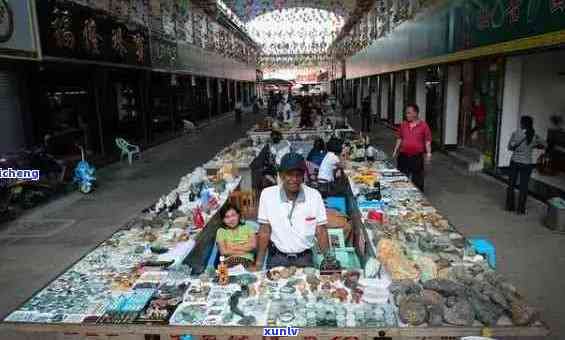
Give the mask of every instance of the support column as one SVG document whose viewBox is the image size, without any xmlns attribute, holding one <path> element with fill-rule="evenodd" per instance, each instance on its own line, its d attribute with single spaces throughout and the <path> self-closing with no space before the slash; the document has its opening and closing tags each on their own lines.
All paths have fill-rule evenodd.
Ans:
<svg viewBox="0 0 565 340">
<path fill-rule="evenodd" d="M 416 71 L 416 103 L 420 109 L 420 118 L 425 121 L 427 116 L 426 107 L 427 103 L 426 99 L 426 89 L 425 85 L 426 79 L 427 74 L 426 69 L 420 69 Z"/>
<path fill-rule="evenodd" d="M 363 91 L 363 85 L 362 78 L 360 78 L 355 80 L 355 81 L 358 85 L 357 84 L 356 99 L 356 109 L 361 109 L 361 103 Z"/>
<path fill-rule="evenodd" d="M 104 128 L 104 118 L 102 113 L 105 107 L 105 101 L 107 97 L 106 93 L 107 91 L 107 86 L 97 86 L 100 84 L 108 84 L 108 71 L 104 68 L 98 69 L 98 67 L 94 67 L 89 84 L 89 89 L 93 95 L 93 99 L 94 109 L 96 114 L 98 129 L 98 134 L 100 146 L 100 152 L 102 156 L 106 156 L 106 148 L 104 136 L 105 131 Z"/>
<path fill-rule="evenodd" d="M 445 124 L 444 129 L 444 137 L 443 142 L 444 146 L 456 146 L 458 142 L 458 125 L 460 106 L 460 93 L 461 71 L 461 65 L 450 65 L 448 68 L 448 78 L 446 88 L 446 102 L 444 114 L 445 119 L 444 120 Z"/>
<path fill-rule="evenodd" d="M 175 130 L 176 108 L 175 101 L 176 93 L 176 89 L 172 84 L 172 77 L 175 77 L 175 75 L 171 74 L 167 85 L 169 89 L 168 93 L 169 107 L 169 117 L 171 125 L 172 132 L 176 131 Z"/>
<path fill-rule="evenodd" d="M 394 119 L 394 124 L 401 124 L 403 120 L 404 112 L 404 85 L 403 87 L 405 74 L 403 71 L 394 75 L 395 79 L 395 96 Z"/>
<path fill-rule="evenodd" d="M 511 156 L 511 152 L 506 149 L 512 133 L 518 128 L 519 123 L 521 90 L 522 90 L 523 64 L 524 59 L 521 55 L 515 57 L 510 57 L 506 59 L 503 98 L 503 102 L 499 142 L 498 167 L 505 167 L 509 166 Z"/>
<path fill-rule="evenodd" d="M 389 109 L 389 103 L 390 95 L 389 97 L 390 87 L 390 83 L 388 75 L 384 75 L 380 77 L 381 81 L 381 119 L 386 120 L 388 119 Z"/>
<path fill-rule="evenodd" d="M 233 82 L 233 94 L 232 98 L 233 98 L 231 110 L 234 110 L 235 108 L 235 103 L 236 103 L 238 99 L 237 82 L 235 79 Z"/>
<path fill-rule="evenodd" d="M 216 82 L 217 82 L 217 85 L 215 90 L 217 95 L 216 97 L 217 105 L 217 110 L 216 114 L 219 116 L 222 112 L 222 94 L 223 96 L 222 89 L 222 83 L 221 79 L 218 78 Z"/>
<path fill-rule="evenodd" d="M 206 89 L 207 101 L 208 113 L 209 121 L 213 120 L 212 119 L 212 104 L 211 85 L 210 78 L 208 77 L 206 77 Z"/>
<path fill-rule="evenodd" d="M 226 112 L 230 112 L 233 108 L 232 107 L 232 94 L 233 90 L 230 85 L 230 80 L 228 79 L 226 79 L 226 86 L 227 92 L 226 94 L 228 99 L 227 103 L 228 103 Z"/>
<path fill-rule="evenodd" d="M 470 144 L 470 133 L 473 121 L 472 114 L 474 91 L 474 61 L 465 61 L 462 65 L 462 77 L 461 100 L 459 123 L 459 138 L 458 136 L 459 145 L 466 146 Z"/>
<path fill-rule="evenodd" d="M 369 90 L 370 100 L 371 105 L 370 106 L 370 113 L 373 120 L 376 116 L 377 116 L 379 103 L 378 101 L 379 97 L 378 86 L 378 78 L 379 77 L 375 76 L 368 79 L 371 79 Z"/>
</svg>

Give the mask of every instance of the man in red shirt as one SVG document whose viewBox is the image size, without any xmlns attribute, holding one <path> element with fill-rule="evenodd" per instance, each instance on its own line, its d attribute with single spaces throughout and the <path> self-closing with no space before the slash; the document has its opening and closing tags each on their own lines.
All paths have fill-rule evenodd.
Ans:
<svg viewBox="0 0 565 340">
<path fill-rule="evenodd" d="M 422 191 L 424 190 L 424 162 L 431 162 L 431 132 L 429 127 L 425 121 L 419 119 L 419 107 L 414 104 L 407 106 L 405 117 L 406 120 L 402 123 L 398 132 L 398 136 L 393 155 L 397 160 L 398 169 L 412 180 L 415 185 Z"/>
</svg>

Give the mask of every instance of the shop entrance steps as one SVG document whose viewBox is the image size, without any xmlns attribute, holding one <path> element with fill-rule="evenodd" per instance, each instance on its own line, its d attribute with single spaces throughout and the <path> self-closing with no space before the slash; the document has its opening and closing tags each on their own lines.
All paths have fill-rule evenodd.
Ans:
<svg viewBox="0 0 565 340">
<path fill-rule="evenodd" d="M 448 151 L 447 154 L 453 161 L 453 163 L 456 167 L 461 169 L 466 172 L 471 174 L 481 172 L 484 167 L 484 156 L 479 150 L 470 148 L 459 148 L 453 151 Z"/>
</svg>

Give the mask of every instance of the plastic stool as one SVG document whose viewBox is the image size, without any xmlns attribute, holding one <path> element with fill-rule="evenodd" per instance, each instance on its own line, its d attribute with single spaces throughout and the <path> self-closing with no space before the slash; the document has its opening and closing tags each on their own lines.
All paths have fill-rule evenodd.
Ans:
<svg viewBox="0 0 565 340">
<path fill-rule="evenodd" d="M 483 238 L 478 238 L 474 237 L 468 239 L 476 253 L 486 256 L 489 266 L 494 269 L 496 268 L 496 252 L 495 247 L 491 241 L 487 239 Z"/>
<path fill-rule="evenodd" d="M 181 340 L 193 340 L 193 336 L 191 335 L 182 335 L 178 338 Z"/>
<path fill-rule="evenodd" d="M 327 197 L 325 200 L 325 204 L 327 208 L 337 210 L 343 214 L 347 215 L 346 201 L 345 197 Z"/>
</svg>

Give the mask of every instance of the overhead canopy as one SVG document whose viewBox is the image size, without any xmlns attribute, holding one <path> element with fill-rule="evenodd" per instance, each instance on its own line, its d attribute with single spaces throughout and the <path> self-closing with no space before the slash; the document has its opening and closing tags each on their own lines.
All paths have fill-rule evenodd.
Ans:
<svg viewBox="0 0 565 340">
<path fill-rule="evenodd" d="M 375 4 L 375 0 L 198 0 L 202 1 L 215 1 L 219 8 L 239 26 L 241 26 L 260 47 L 259 67 L 264 71 L 266 75 L 282 68 L 288 69 L 317 68 L 321 71 L 327 69 L 330 62 L 329 49 L 338 37 L 343 35 L 344 27 L 351 27 L 353 21 L 357 20 L 366 11 Z"/>
<path fill-rule="evenodd" d="M 225 0 L 223 1 L 244 23 L 248 23 L 257 17 L 270 12 L 293 8 L 298 8 L 321 9 L 347 20 L 351 12 L 355 10 L 356 6 L 356 0 Z"/>
<path fill-rule="evenodd" d="M 258 43 L 261 48 L 263 55 L 268 56 L 291 55 L 301 55 L 324 54 L 343 26 L 343 18 L 331 12 L 324 10 L 309 8 L 290 8 L 276 11 L 261 15 L 246 24 L 247 31 L 253 40 Z"/>
</svg>

